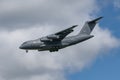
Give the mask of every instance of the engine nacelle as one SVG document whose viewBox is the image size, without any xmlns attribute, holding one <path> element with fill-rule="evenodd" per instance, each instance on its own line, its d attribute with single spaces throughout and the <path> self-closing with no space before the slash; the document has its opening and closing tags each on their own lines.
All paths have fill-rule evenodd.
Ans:
<svg viewBox="0 0 120 80">
<path fill-rule="evenodd" d="M 46 37 L 49 39 L 59 39 L 59 36 L 55 35 L 50 35 Z"/>
<path fill-rule="evenodd" d="M 40 39 L 40 41 L 45 42 L 47 42 L 52 41 L 52 40 L 45 37 L 44 37 Z"/>
</svg>

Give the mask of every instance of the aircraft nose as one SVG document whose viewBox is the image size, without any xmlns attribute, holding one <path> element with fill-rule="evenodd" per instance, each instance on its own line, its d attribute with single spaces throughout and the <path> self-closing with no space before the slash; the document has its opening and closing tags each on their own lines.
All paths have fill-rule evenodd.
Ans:
<svg viewBox="0 0 120 80">
<path fill-rule="evenodd" d="M 18 48 L 23 49 L 27 48 L 25 47 L 27 46 L 23 44 Z"/>
<path fill-rule="evenodd" d="M 23 49 L 23 48 L 22 44 L 19 48 L 22 49 Z"/>
</svg>

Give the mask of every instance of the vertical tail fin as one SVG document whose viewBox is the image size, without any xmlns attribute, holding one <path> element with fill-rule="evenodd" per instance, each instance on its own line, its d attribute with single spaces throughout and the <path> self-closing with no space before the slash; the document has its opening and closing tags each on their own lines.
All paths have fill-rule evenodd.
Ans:
<svg viewBox="0 0 120 80">
<path fill-rule="evenodd" d="M 89 35 L 92 31 L 94 28 L 96 24 L 102 17 L 100 17 L 91 21 L 87 21 L 81 30 L 79 34 L 88 34 Z"/>
</svg>

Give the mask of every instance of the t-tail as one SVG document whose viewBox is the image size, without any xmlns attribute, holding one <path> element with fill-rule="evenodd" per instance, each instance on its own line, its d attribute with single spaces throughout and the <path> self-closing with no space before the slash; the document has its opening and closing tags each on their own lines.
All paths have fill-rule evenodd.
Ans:
<svg viewBox="0 0 120 80">
<path fill-rule="evenodd" d="M 79 34 L 79 35 L 83 34 L 87 35 L 91 35 L 90 34 L 99 20 L 104 17 L 100 17 L 91 21 L 87 21 L 81 30 Z"/>
</svg>

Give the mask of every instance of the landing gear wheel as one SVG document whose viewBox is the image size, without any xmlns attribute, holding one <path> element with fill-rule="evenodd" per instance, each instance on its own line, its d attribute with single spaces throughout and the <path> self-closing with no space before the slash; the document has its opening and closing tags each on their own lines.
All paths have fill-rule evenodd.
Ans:
<svg viewBox="0 0 120 80">
<path fill-rule="evenodd" d="M 28 53 L 28 50 L 26 50 L 26 53 Z"/>
<path fill-rule="evenodd" d="M 58 50 L 59 49 L 56 49 L 52 50 L 48 50 L 51 52 L 57 52 Z"/>
</svg>

